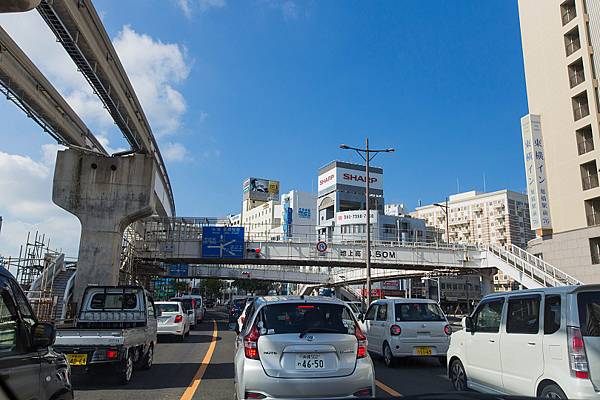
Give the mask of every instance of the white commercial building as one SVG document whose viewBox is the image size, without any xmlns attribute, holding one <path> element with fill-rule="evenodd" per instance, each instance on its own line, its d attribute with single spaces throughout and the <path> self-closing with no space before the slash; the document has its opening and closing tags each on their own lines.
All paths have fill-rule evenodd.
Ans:
<svg viewBox="0 0 600 400">
<path fill-rule="evenodd" d="M 569 274 L 586 283 L 600 283 L 600 184 L 598 179 L 600 148 L 600 131 L 598 73 L 600 69 L 600 2 L 596 0 L 518 0 L 529 114 L 522 118 L 521 125 L 532 225 L 538 237 L 529 243 L 528 250 Z"/>
<path fill-rule="evenodd" d="M 529 240 L 535 237 L 530 227 L 528 201 L 526 195 L 508 190 L 502 190 L 486 193 L 472 191 L 450 196 L 448 200 L 448 212 L 449 216 L 448 225 L 449 234 L 444 235 L 449 243 L 456 243 L 477 244 L 483 246 L 494 244 L 502 245 L 513 244 L 524 248 Z M 412 215 L 426 220 L 427 224 L 441 230 L 446 231 L 446 212 L 444 207 L 432 204 L 416 208 Z M 440 202 L 441 206 L 445 206 L 445 202 Z"/>
</svg>

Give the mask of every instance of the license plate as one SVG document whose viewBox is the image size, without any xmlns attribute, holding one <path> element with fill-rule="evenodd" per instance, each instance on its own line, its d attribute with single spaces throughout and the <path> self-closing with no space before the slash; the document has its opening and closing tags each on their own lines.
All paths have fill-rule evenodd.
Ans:
<svg viewBox="0 0 600 400">
<path fill-rule="evenodd" d="M 429 356 L 432 355 L 432 348 L 430 347 L 416 347 L 415 351 L 417 355 L 425 356 Z"/>
<path fill-rule="evenodd" d="M 86 365 L 87 363 L 87 354 L 67 354 L 66 356 L 68 361 L 70 365 Z"/>
<path fill-rule="evenodd" d="M 296 369 L 301 370 L 317 370 L 325 368 L 325 364 L 322 355 L 318 354 L 300 354 L 296 356 Z"/>
</svg>

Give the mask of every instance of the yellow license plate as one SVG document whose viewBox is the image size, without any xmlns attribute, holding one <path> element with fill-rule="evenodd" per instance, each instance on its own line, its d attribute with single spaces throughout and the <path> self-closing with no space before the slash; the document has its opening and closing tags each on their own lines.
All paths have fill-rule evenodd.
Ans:
<svg viewBox="0 0 600 400">
<path fill-rule="evenodd" d="M 68 361 L 70 365 L 86 365 L 87 363 L 87 354 L 67 354 L 66 356 Z"/>
<path fill-rule="evenodd" d="M 432 348 L 430 347 L 416 347 L 416 349 L 415 350 L 417 355 L 425 356 L 429 356 L 432 355 Z"/>
</svg>

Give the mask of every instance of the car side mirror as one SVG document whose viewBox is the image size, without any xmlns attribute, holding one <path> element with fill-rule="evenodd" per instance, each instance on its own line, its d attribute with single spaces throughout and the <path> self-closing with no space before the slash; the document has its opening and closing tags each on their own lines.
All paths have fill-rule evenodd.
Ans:
<svg viewBox="0 0 600 400">
<path fill-rule="evenodd" d="M 461 324 L 463 328 L 466 332 L 474 332 L 473 323 L 472 318 L 469 316 L 467 316 L 462 319 Z"/>
<path fill-rule="evenodd" d="M 193 315 L 194 311 L 190 309 L 190 310 L 187 311 L 188 315 Z"/>
<path fill-rule="evenodd" d="M 35 323 L 32 328 L 32 343 L 33 347 L 37 349 L 42 348 L 46 348 L 54 344 L 56 336 L 56 330 L 54 325 L 47 323 Z"/>
</svg>

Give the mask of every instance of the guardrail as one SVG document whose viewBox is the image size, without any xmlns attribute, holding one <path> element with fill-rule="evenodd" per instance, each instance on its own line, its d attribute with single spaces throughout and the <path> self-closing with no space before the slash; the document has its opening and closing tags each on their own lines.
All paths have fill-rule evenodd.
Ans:
<svg viewBox="0 0 600 400">
<path fill-rule="evenodd" d="M 544 261 L 540 258 L 512 244 L 505 247 L 494 245 L 489 245 L 488 250 L 507 263 L 518 270 L 526 276 L 534 280 L 545 287 L 551 287 L 567 285 L 581 285 L 582 282 L 568 274 Z"/>
</svg>

